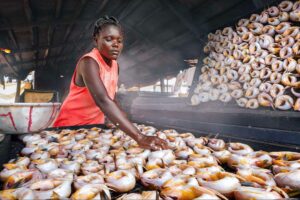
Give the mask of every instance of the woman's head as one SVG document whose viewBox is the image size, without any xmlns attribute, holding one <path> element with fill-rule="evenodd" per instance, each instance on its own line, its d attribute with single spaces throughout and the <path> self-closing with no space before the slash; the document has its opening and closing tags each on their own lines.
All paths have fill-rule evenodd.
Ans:
<svg viewBox="0 0 300 200">
<path fill-rule="evenodd" d="M 112 17 L 105 16 L 98 19 L 95 24 L 93 36 L 96 43 L 97 47 L 101 54 L 103 56 L 107 59 L 112 60 L 116 60 L 120 54 L 123 48 L 123 34 L 121 26 L 116 18 Z"/>
</svg>

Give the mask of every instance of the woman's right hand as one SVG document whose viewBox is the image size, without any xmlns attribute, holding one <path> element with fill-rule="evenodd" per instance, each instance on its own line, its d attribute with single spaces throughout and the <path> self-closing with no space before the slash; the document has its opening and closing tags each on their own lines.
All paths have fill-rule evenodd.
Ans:
<svg viewBox="0 0 300 200">
<path fill-rule="evenodd" d="M 170 149 L 166 141 L 156 136 L 147 136 L 140 134 L 143 136 L 138 139 L 137 138 L 137 142 L 141 148 L 149 149 L 151 150 L 158 151 L 156 150 Z"/>
</svg>

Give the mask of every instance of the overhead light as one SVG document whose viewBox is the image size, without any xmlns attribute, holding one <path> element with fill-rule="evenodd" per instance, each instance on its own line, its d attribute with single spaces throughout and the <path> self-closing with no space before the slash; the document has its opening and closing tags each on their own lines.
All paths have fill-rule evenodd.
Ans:
<svg viewBox="0 0 300 200">
<path fill-rule="evenodd" d="M 63 78 L 64 76 L 65 75 L 60 75 L 60 78 Z"/>
<path fill-rule="evenodd" d="M 0 51 L 5 52 L 5 53 L 10 54 L 11 52 L 11 50 L 9 49 L 4 48 L 0 48 Z"/>
</svg>

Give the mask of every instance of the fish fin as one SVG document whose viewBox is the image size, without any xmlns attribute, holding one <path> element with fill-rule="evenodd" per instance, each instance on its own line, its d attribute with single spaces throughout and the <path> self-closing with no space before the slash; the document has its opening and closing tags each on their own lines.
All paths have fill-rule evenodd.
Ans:
<svg viewBox="0 0 300 200">
<path fill-rule="evenodd" d="M 50 199 L 53 200 L 59 200 L 60 199 L 60 195 L 58 194 L 54 191 L 53 191 L 51 196 Z"/>
<path fill-rule="evenodd" d="M 280 188 L 276 186 L 273 186 L 272 189 L 279 193 L 284 199 L 289 198 L 289 196 L 285 191 Z"/>
</svg>

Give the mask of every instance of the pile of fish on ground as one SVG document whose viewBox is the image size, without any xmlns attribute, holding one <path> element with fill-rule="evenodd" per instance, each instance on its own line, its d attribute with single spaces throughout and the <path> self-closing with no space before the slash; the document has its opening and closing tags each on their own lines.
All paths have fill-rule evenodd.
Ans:
<svg viewBox="0 0 300 200">
<path fill-rule="evenodd" d="M 205 102 L 218 100 L 224 102 L 229 102 L 234 100 L 239 106 L 251 109 L 256 109 L 259 107 L 272 107 L 281 110 L 291 110 L 300 111 L 300 82 L 299 78 L 300 72 L 300 29 L 299 25 L 300 19 L 300 1 L 293 2 L 289 1 L 283 1 L 277 6 L 273 6 L 263 11 L 259 14 L 252 14 L 249 19 L 240 19 L 235 28 L 231 27 L 226 27 L 208 35 L 208 42 L 203 51 L 209 55 L 203 59 L 203 64 L 198 84 L 191 99 L 192 105 L 197 105 Z"/>
</svg>

